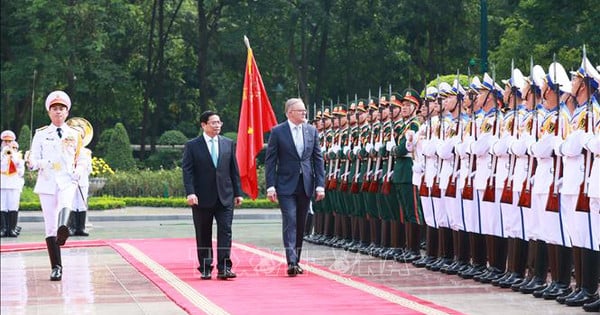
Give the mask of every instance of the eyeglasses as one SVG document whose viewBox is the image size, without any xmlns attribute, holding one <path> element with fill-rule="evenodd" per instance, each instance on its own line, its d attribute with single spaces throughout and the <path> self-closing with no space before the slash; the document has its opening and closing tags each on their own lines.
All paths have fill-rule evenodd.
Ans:
<svg viewBox="0 0 600 315">
<path fill-rule="evenodd" d="M 223 124 L 223 122 L 219 121 L 210 121 L 206 123 L 212 126 L 219 126 Z"/>
<path fill-rule="evenodd" d="M 292 110 L 290 111 L 297 112 L 305 113 L 308 111 L 306 110 Z"/>
</svg>

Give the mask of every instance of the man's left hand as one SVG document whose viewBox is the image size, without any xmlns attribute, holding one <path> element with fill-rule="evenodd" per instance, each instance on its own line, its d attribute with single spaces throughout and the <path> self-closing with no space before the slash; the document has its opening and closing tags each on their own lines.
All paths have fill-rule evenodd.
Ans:
<svg viewBox="0 0 600 315">
<path fill-rule="evenodd" d="M 234 200 L 234 205 L 237 207 L 241 206 L 243 201 L 243 197 L 239 196 L 240 197 L 235 197 Z"/>
</svg>

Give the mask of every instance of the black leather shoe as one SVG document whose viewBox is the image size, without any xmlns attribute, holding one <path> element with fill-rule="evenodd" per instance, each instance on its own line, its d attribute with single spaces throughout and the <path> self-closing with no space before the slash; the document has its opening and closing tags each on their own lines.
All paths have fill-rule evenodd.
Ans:
<svg viewBox="0 0 600 315">
<path fill-rule="evenodd" d="M 217 275 L 217 278 L 221 280 L 225 280 L 233 278 L 237 278 L 235 277 L 238 276 L 229 269 L 225 269 L 224 271 L 219 271 Z"/>
<path fill-rule="evenodd" d="M 478 275 L 482 273 L 486 270 L 486 267 L 483 265 L 473 265 L 472 267 L 464 271 L 459 273 L 459 276 L 464 279 L 472 279 L 473 277 Z"/>
<path fill-rule="evenodd" d="M 600 312 L 600 298 L 593 302 L 589 303 L 583 305 L 583 309 L 587 312 Z"/>
<path fill-rule="evenodd" d="M 50 276 L 50 280 L 53 281 L 60 281 L 62 277 L 62 267 L 59 265 L 58 265 L 53 268 Z"/>
<path fill-rule="evenodd" d="M 301 268 L 298 264 L 296 267 L 298 274 L 303 274 L 304 272 L 303 268 Z"/>
<path fill-rule="evenodd" d="M 565 300 L 565 304 L 568 306 L 582 306 L 585 304 L 593 302 L 599 299 L 599 295 L 596 293 L 589 292 L 586 288 L 582 288 L 578 294 L 572 297 Z"/>
<path fill-rule="evenodd" d="M 558 283 L 552 291 L 544 293 L 542 297 L 543 297 L 544 300 L 556 300 L 559 296 L 563 296 L 572 292 L 572 288 L 568 285 Z"/>
<path fill-rule="evenodd" d="M 552 281 L 547 287 L 536 290 L 532 293 L 530 294 L 534 296 L 532 297 L 541 298 L 544 293 L 553 292 L 558 284 L 558 282 L 554 281 Z"/>
<path fill-rule="evenodd" d="M 500 282 L 502 282 L 509 278 L 513 273 L 508 271 L 504 273 L 502 277 L 492 280 L 491 283 L 494 286 L 499 286 Z"/>
<path fill-rule="evenodd" d="M 436 259 L 436 257 L 430 256 L 424 256 L 420 259 L 412 262 L 413 266 L 417 267 L 418 268 L 423 268 L 428 264 L 432 262 Z"/>
<path fill-rule="evenodd" d="M 556 298 L 556 301 L 561 304 L 565 304 L 566 299 L 571 298 L 576 295 L 581 291 L 581 287 L 577 288 L 568 294 L 563 295 Z"/>
<path fill-rule="evenodd" d="M 545 288 L 547 285 L 544 280 L 538 277 L 534 277 L 528 284 L 520 288 L 519 291 L 525 294 L 531 294 L 535 291 Z"/>
<path fill-rule="evenodd" d="M 287 273 L 289 277 L 295 277 L 299 272 L 296 264 L 289 264 L 288 266 Z"/>
<path fill-rule="evenodd" d="M 512 291 L 519 292 L 520 292 L 520 288 L 525 286 L 534 279 L 532 278 L 523 278 L 522 280 L 515 283 L 510 287 Z"/>
<path fill-rule="evenodd" d="M 513 285 L 519 282 L 523 281 L 522 275 L 518 273 L 514 272 L 510 274 L 510 276 L 498 282 L 498 286 L 502 288 L 509 288 Z"/>
<path fill-rule="evenodd" d="M 201 267 L 198 267 L 197 269 L 201 274 L 200 278 L 202 279 L 200 280 L 209 280 L 211 279 L 211 275 L 212 267 L 208 267 L 203 270 L 202 271 Z"/>
<path fill-rule="evenodd" d="M 490 283 L 494 280 L 501 278 L 503 275 L 504 277 L 505 272 L 497 268 L 493 267 L 492 266 L 490 271 L 486 277 L 481 277 L 480 280 L 481 283 Z"/>
</svg>

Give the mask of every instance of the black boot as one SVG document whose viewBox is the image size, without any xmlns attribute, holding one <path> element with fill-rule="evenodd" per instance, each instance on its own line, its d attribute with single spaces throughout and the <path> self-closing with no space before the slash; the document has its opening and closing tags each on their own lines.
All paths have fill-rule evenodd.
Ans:
<svg viewBox="0 0 600 315">
<path fill-rule="evenodd" d="M 600 260 L 600 252 L 584 248 L 582 251 L 582 270 L 583 274 L 582 279 L 582 284 L 580 292 L 576 295 L 565 300 L 565 304 L 568 306 L 582 306 L 585 304 L 593 303 L 600 298 L 597 292 L 598 286 L 599 271 L 598 264 Z"/>
<path fill-rule="evenodd" d="M 58 227 L 57 232 L 56 241 L 59 246 L 63 246 L 66 242 L 69 236 L 69 230 L 67 226 L 69 214 L 70 214 L 70 209 L 66 208 L 64 208 L 59 211 Z"/>
<path fill-rule="evenodd" d="M 16 230 L 17 223 L 18 219 L 18 211 L 8 211 L 8 221 L 7 236 L 10 237 L 18 237 L 18 233 Z"/>
<path fill-rule="evenodd" d="M 74 236 L 77 229 L 77 221 L 76 216 L 77 218 L 77 212 L 73 211 L 71 211 L 68 218 L 67 224 L 66 224 L 68 228 L 70 237 L 71 236 Z"/>
<path fill-rule="evenodd" d="M 4 237 L 7 236 L 8 226 L 8 212 L 2 211 L 0 213 L 0 237 Z"/>
<path fill-rule="evenodd" d="M 62 277 L 62 271 L 61 254 L 59 245 L 57 243 L 57 237 L 46 237 L 46 243 L 49 256 L 52 270 L 50 277 L 50 281 L 60 281 Z"/>
<path fill-rule="evenodd" d="M 85 229 L 87 211 L 83 211 L 79 212 L 75 212 L 77 213 L 76 220 L 77 218 L 76 224 L 75 236 L 89 236 Z"/>
</svg>

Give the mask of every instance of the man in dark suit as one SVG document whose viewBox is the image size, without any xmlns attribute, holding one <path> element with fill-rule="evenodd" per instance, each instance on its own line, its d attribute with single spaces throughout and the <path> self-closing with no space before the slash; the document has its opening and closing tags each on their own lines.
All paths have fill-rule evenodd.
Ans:
<svg viewBox="0 0 600 315">
<path fill-rule="evenodd" d="M 292 98 L 286 102 L 285 109 L 288 120 L 274 127 L 271 132 L 265 158 L 267 196 L 270 201 L 275 202 L 279 201 L 282 214 L 282 225 L 283 239 L 288 266 L 287 273 L 292 277 L 303 272 L 298 263 L 300 259 L 305 221 L 312 195 L 316 193 L 315 200 L 320 201 L 325 197 L 324 184 L 324 164 L 318 137 L 318 132 L 315 127 L 306 123 L 306 109 L 302 99 Z"/>
<path fill-rule="evenodd" d="M 200 120 L 203 131 L 202 135 L 186 143 L 182 163 L 183 177 L 187 198 L 187 202 L 192 208 L 193 217 L 196 239 L 198 260 L 200 265 L 198 269 L 201 273 L 201 279 L 206 280 L 211 278 L 213 252 L 212 247 L 212 229 L 213 217 L 217 221 L 217 265 L 218 273 L 217 278 L 224 280 L 237 277 L 231 270 L 231 264 L 230 255 L 231 247 L 233 207 L 241 205 L 243 199 L 238 168 L 235 156 L 235 145 L 232 140 L 219 135 L 222 124 L 218 115 L 210 110 L 201 114 Z"/>
</svg>

